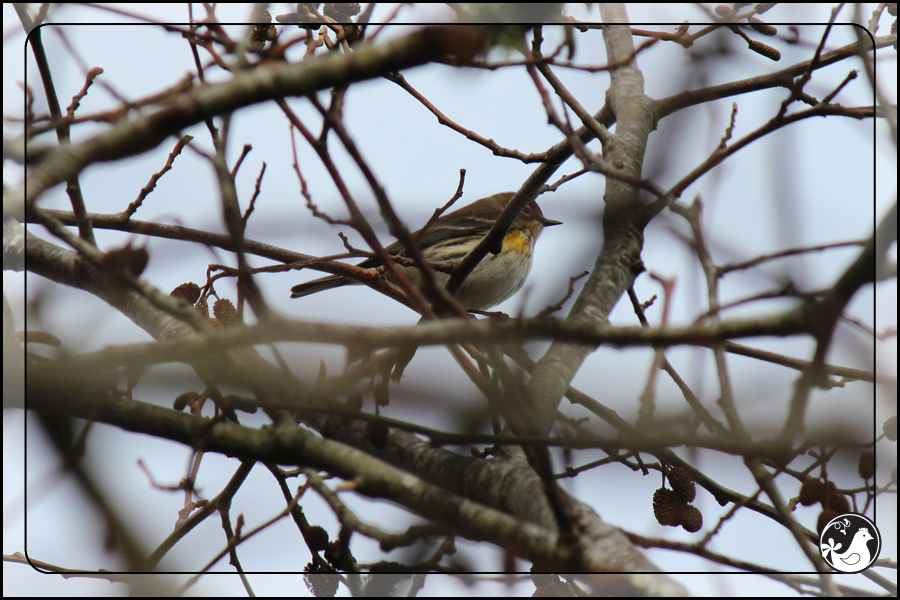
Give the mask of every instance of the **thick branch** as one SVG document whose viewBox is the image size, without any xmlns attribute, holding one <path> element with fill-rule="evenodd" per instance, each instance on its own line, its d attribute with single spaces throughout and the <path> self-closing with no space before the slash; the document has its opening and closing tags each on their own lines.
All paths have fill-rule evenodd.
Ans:
<svg viewBox="0 0 900 600">
<path fill-rule="evenodd" d="M 299 64 L 271 63 L 237 73 L 232 79 L 220 84 L 209 84 L 172 96 L 161 109 L 119 124 L 104 132 L 79 144 L 53 151 L 31 171 L 24 187 L 4 195 L 4 215 L 21 215 L 23 202 L 31 204 L 48 189 L 75 176 L 91 163 L 116 160 L 139 154 L 155 147 L 168 137 L 213 116 L 231 112 L 250 105 L 284 97 L 309 95 L 321 90 L 381 76 L 393 72 L 424 64 L 439 58 L 470 53 L 483 42 L 480 30 L 476 28 L 429 27 L 380 45 L 362 44 L 351 53 L 330 53 L 308 59 Z"/>
<path fill-rule="evenodd" d="M 604 245 L 595 263 L 594 269 L 569 314 L 567 321 L 577 323 L 603 324 L 618 299 L 632 284 L 637 273 L 642 270 L 640 259 L 643 235 L 636 223 L 638 189 L 616 178 L 608 177 L 606 183 L 604 222 Z M 635 51 L 624 7 L 620 5 L 603 5 L 601 11 L 605 22 L 620 24 L 605 27 L 604 34 L 609 64 L 618 66 L 611 70 L 611 86 L 607 93 L 607 102 L 616 116 L 617 128 L 613 143 L 607 144 L 606 155 L 608 162 L 632 177 L 639 179 L 648 136 L 654 124 L 648 98 L 643 94 L 643 79 L 633 60 Z M 555 342 L 538 362 L 527 388 L 528 414 L 531 434 L 546 435 L 553 424 L 558 405 L 575 373 L 594 346 Z"/>
<path fill-rule="evenodd" d="M 322 438 L 303 428 L 281 425 L 263 430 L 245 427 L 231 422 L 211 422 L 207 419 L 133 400 L 112 397 L 102 391 L 105 383 L 82 371 L 62 372 L 40 361 L 29 368 L 28 395 L 31 408 L 109 423 L 127 430 L 144 433 L 194 446 L 199 443 L 205 450 L 242 458 L 285 465 L 309 466 L 332 473 L 353 484 L 355 491 L 370 497 L 390 499 L 473 540 L 488 541 L 547 568 L 578 571 L 656 571 L 655 567 L 640 555 L 617 529 L 590 517 L 593 511 L 586 505 L 580 505 L 581 527 L 585 536 L 593 537 L 594 543 L 575 552 L 572 546 L 558 543 L 557 535 L 552 529 L 523 521 L 394 467 L 380 459 L 336 441 Z M 684 590 L 666 578 L 623 575 L 610 582 L 622 594 L 682 595 Z M 398 432 L 392 432 L 391 437 L 400 435 L 408 442 L 394 451 L 408 456 L 410 452 L 424 452 L 430 456 L 456 456 Z M 507 485 L 522 481 L 517 475 L 518 465 L 496 461 L 476 461 L 505 468 Z M 498 487 L 485 485 L 480 489 L 483 496 L 485 489 Z"/>
</svg>

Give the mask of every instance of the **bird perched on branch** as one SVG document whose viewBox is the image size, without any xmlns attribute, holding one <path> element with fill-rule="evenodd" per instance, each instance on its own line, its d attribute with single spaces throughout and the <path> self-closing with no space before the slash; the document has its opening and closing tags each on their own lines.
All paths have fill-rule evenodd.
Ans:
<svg viewBox="0 0 900 600">
<path fill-rule="evenodd" d="M 531 201 L 519 213 L 504 238 L 501 251 L 496 254 L 488 254 L 473 270 L 465 280 L 456 295 L 456 299 L 468 310 L 484 310 L 499 304 L 513 295 L 523 286 L 530 270 L 536 241 L 544 227 L 562 224 L 561 222 L 546 218 L 535 201 Z M 425 259 L 432 263 L 445 263 L 462 259 L 486 236 L 514 194 L 513 192 L 503 192 L 479 200 L 440 217 L 423 232 L 417 230 L 412 235 Z M 359 283 L 345 276 L 332 275 L 293 286 L 291 298 L 298 298 L 329 289 Z M 396 265 L 416 286 L 422 277 L 417 267 Z M 384 248 L 393 256 L 399 256 L 405 247 L 398 240 Z M 370 257 L 357 265 L 363 268 L 374 268 L 380 266 L 380 261 Z M 444 286 L 450 277 L 447 273 L 436 272 L 436 281 Z"/>
</svg>

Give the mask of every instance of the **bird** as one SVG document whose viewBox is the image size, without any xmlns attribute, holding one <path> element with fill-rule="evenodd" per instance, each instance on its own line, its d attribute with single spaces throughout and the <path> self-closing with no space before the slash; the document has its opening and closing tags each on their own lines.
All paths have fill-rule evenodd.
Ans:
<svg viewBox="0 0 900 600">
<path fill-rule="evenodd" d="M 468 310 L 482 311 L 501 303 L 515 294 L 524 285 L 532 265 L 535 243 L 544 228 L 563 223 L 545 217 L 537 203 L 532 200 L 520 212 L 504 237 L 501 251 L 495 254 L 488 254 L 471 272 L 457 292 L 456 299 Z M 488 233 L 515 192 L 502 192 L 481 199 L 440 217 L 423 233 L 416 231 L 412 235 L 425 259 L 432 262 L 443 262 L 463 259 Z M 329 289 L 359 283 L 347 277 L 336 275 L 330 275 L 291 287 L 291 298 L 298 298 Z M 415 286 L 421 282 L 419 268 L 397 265 Z M 393 256 L 398 256 L 404 249 L 403 243 L 397 241 L 384 248 Z M 356 265 L 363 268 L 375 268 L 382 264 L 377 258 L 369 258 Z M 439 285 L 446 285 L 449 274 L 435 271 L 435 276 Z"/>
<path fill-rule="evenodd" d="M 831 563 L 836 570 L 844 572 L 856 572 L 868 566 L 872 559 L 870 551 L 867 545 L 868 541 L 875 539 L 866 527 L 861 527 L 854 535 L 848 548 L 843 552 L 837 552 L 843 544 L 835 542 L 833 538 L 829 538 L 827 544 L 823 543 L 821 547 L 822 554 L 825 559 L 831 551 Z"/>
</svg>

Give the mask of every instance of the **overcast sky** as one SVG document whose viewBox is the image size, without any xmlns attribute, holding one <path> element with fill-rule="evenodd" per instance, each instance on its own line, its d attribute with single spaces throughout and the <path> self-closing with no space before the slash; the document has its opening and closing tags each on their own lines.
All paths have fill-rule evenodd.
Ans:
<svg viewBox="0 0 900 600">
<path fill-rule="evenodd" d="M 700 193 L 706 205 L 704 226 L 716 261 L 723 264 L 790 247 L 865 238 L 896 197 L 896 154 L 882 125 L 831 117 L 808 120 L 755 143 L 692 186 L 681 197 L 688 204 Z M 497 192 L 517 189 L 535 167 L 497 156 L 443 126 L 417 101 L 386 79 L 352 85 L 344 106 L 347 126 L 404 220 L 415 229 L 454 194 L 461 167 L 467 170 L 465 193 L 458 206 Z M 272 103 L 236 112 L 230 134 L 230 165 L 247 142 L 253 146 L 236 179 L 241 202 L 248 200 L 263 161 L 268 168 L 246 237 L 316 256 L 343 252 L 338 230 L 362 248 L 359 236 L 311 217 L 299 193 L 285 118 Z M 489 72 L 432 65 L 404 73 L 409 82 L 452 119 L 506 147 L 537 153 L 560 141 L 561 134 L 550 125 L 530 78 L 518 67 Z M 131 100 L 160 91 L 196 70 L 187 43 L 177 34 L 84 6 L 59 6 L 50 14 L 53 23 L 83 23 L 60 28 L 87 65 L 104 68 L 103 80 Z M 559 299 L 569 277 L 591 268 L 600 247 L 603 177 L 584 176 L 539 199 L 545 215 L 565 223 L 542 234 L 526 288 L 496 309 L 530 316 Z M 71 479 L 55 476 L 56 460 L 47 450 L 38 429 L 28 425 L 29 462 L 28 554 L 70 568 L 116 568 L 103 548 L 103 526 Z M 135 462 L 140 457 L 160 482 L 175 483 L 185 472 L 189 448 L 105 427 L 95 427 L 87 458 L 112 497 L 141 519 L 133 524 L 154 546 L 173 526 L 182 496 L 152 489 Z M 691 108 L 665 120 L 651 137 L 643 174 L 665 189 L 702 161 L 723 136 L 735 101 L 738 106 L 734 140 L 757 128 L 774 114 L 787 92 L 776 89 Z M 22 311 L 27 300 L 45 297 L 39 326 L 55 334 L 71 351 L 91 351 L 113 344 L 150 341 L 147 334 L 94 298 L 29 276 L 25 295 L 23 274 L 4 272 L 4 292 L 23 330 Z M 774 65 L 722 29 L 688 50 L 662 42 L 638 57 L 648 95 L 656 97 L 771 72 Z M 386 415 L 452 429 L 464 410 L 482 402 L 442 348 L 419 352 Z M 417 315 L 363 286 L 289 300 L 290 285 L 318 276 L 310 270 L 258 277 L 268 302 L 283 315 L 305 320 L 373 324 L 413 324 Z M 205 159 L 186 149 L 135 217 L 224 232 L 212 169 Z M 600 477 L 563 480 L 567 490 L 592 505 L 608 521 L 644 535 L 693 540 L 685 531 L 659 528 L 648 506 L 659 481 L 613 465 Z M 688 325 L 702 312 L 707 294 L 680 221 L 664 213 L 647 230 L 643 261 L 650 272 L 677 279 L 671 322 Z M 591 355 L 572 382 L 631 420 L 635 415 L 651 352 L 605 348 Z M 805 292 L 830 286 L 858 251 L 849 249 L 801 257 L 723 279 L 721 296 L 726 303 L 791 280 Z M 90 212 L 121 212 L 165 161 L 175 138 L 136 158 L 88 167 L 80 178 Z M 743 417 L 761 432 L 781 420 L 795 373 L 732 357 L 729 361 Z M 23 417 L 21 411 L 4 411 L 4 553 L 23 551 Z M 150 263 L 143 276 L 165 292 L 189 279 L 201 284 L 208 263 L 235 263 L 227 253 L 151 238 Z M 787 532 L 744 510 L 711 547 L 727 554 L 740 544 L 740 557 L 788 570 L 808 568 L 793 546 L 786 562 L 772 563 L 772 549 Z M 246 570 L 299 571 L 309 560 L 290 522 L 242 545 Z M 4 564 L 4 594 L 122 594 L 122 585 L 38 575 L 21 566 Z M 23 36 L 11 5 L 4 4 L 4 117 L 22 115 Z M 271 475 L 257 467 L 236 500 L 232 515 L 242 512 L 252 527 L 283 508 Z M 297 136 L 301 168 L 318 208 L 340 218 L 346 209 L 319 160 Z M 676 349 L 666 353 L 707 405 L 714 405 L 717 388 L 706 350 Z M 187 543 L 170 551 L 168 568 L 201 566 L 224 542 L 218 519 L 209 519 Z M 819 395 L 812 418 L 839 416 L 855 428 L 859 413 L 891 411 L 890 399 L 860 408 L 860 387 Z M 83 84 L 84 74 L 54 30 L 43 30 L 62 106 Z M 878 287 L 879 312 L 874 312 L 872 287 L 862 289 L 849 312 L 878 331 L 896 323 L 896 281 Z M 833 363 L 872 370 L 870 339 L 850 327 L 839 327 Z M 703 23 L 707 19 L 695 5 L 628 6 L 633 23 Z M 592 114 L 602 107 L 607 77 L 559 68 L 555 72 Z M 331 374 L 341 370 L 345 355 L 339 348 L 284 348 L 296 373 L 313 378 L 323 356 Z M 739 460 L 684 453 L 724 485 L 747 490 L 750 480 Z M 398 532 L 410 521 L 405 511 L 345 494 L 342 498 L 372 522 Z M 335 151 L 352 191 L 386 243 L 390 241 L 365 182 L 342 153 Z M 767 13 L 770 22 L 813 23 L 827 20 L 831 5 L 786 5 Z M 772 42 L 783 54 L 778 69 L 809 58 L 824 28 L 805 24 L 798 45 Z M 207 454 L 200 484 L 207 497 L 217 493 L 236 467 L 233 460 Z M 846 61 L 818 72 L 807 89 L 821 99 L 860 61 Z M 579 63 L 600 65 L 606 61 L 600 31 L 576 35 Z M 703 576 L 679 578 L 695 593 L 741 594 L 741 583 Z M 654 551 L 649 556 L 667 571 L 704 571 L 711 564 L 687 555 Z M 472 569 L 501 569 L 502 553 L 457 540 Z M 256 593 L 307 592 L 298 579 L 253 576 Z M 863 73 L 837 97 L 844 106 L 872 105 L 872 93 Z M 167 368 L 153 374 L 166 381 L 159 402 L 191 385 L 188 370 Z M 811 341 L 755 340 L 753 345 L 805 358 L 811 356 Z M 185 5 L 137 5 L 136 12 L 174 23 L 186 19 Z M 659 411 L 676 416 L 685 410 L 673 383 L 659 379 Z M 242 594 L 235 577 L 206 577 L 193 593 Z M 119 105 L 114 97 L 96 84 L 79 109 L 85 115 Z M 420 5 L 400 11 L 400 21 L 447 20 L 449 9 Z M 337 523 L 322 503 L 308 494 L 307 516 L 336 535 Z M 896 104 L 896 52 L 878 62 L 885 90 Z M 896 370 L 896 338 L 878 346 L 878 368 Z M 728 317 L 768 314 L 790 305 L 782 301 L 731 310 Z M 218 15 L 222 22 L 242 22 L 250 5 L 219 4 Z M 288 101 L 316 133 L 321 122 L 306 99 Z M 830 50 L 856 40 L 850 26 L 836 26 L 825 47 Z M 69 208 L 66 193 L 60 185 L 41 200 L 42 207 Z M 614 325 L 636 324 L 626 297 L 610 316 Z M 379 551 L 371 541 L 354 538 L 357 559 L 375 561 Z M 710 495 L 702 492 L 698 502 L 709 526 L 721 511 Z M 197 148 L 212 154 L 208 133 L 203 125 L 187 129 Z M 662 292 L 646 274 L 634 285 L 642 300 Z M 125 242 L 129 235 L 97 231 L 103 250 Z M 425 594 L 471 593 L 454 582 L 426 588 Z M 22 171 L 4 162 L 4 186 L 19 185 Z M 788 589 L 755 577 L 761 594 L 785 594 Z M 74 141 L 89 138 L 103 127 L 90 125 L 72 129 Z M 578 19 L 598 19 L 598 12 L 567 4 Z M 879 509 L 896 516 L 896 496 L 879 499 Z M 815 511 L 801 508 L 800 522 L 814 529 Z M 882 556 L 897 559 L 896 536 L 882 549 Z M 550 181 L 581 167 L 570 158 Z M 453 396 L 459 403 L 436 410 L 434 399 Z M 548 25 L 546 47 L 554 47 L 560 31 Z M 28 83 L 41 90 L 30 53 Z M 236 300 L 233 284 L 216 284 L 219 293 Z M 390 26 L 384 37 L 404 35 L 410 27 Z M 394 5 L 378 5 L 373 22 L 385 17 Z M 529 344 L 532 358 L 541 356 L 547 344 Z M 491 60 L 516 59 L 513 52 L 495 51 Z M 632 502 L 608 492 L 627 489 Z M 39 92 L 34 112 L 47 110 Z M 583 453 L 575 465 L 601 457 Z M 564 403 L 563 410 L 576 417 L 585 416 Z M 288 5 L 274 5 L 272 13 L 288 12 Z M 227 29 L 236 38 L 243 29 L 235 24 Z M 212 81 L 229 77 L 213 69 Z M 232 572 L 224 560 L 216 570 Z M 95 515 L 79 522 L 70 515 Z M 251 256 L 254 267 L 268 263 Z"/>
</svg>

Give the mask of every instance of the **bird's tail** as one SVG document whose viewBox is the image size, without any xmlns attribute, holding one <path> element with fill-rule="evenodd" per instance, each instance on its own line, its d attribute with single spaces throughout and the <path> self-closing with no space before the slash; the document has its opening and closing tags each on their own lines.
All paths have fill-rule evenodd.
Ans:
<svg viewBox="0 0 900 600">
<path fill-rule="evenodd" d="M 354 285 L 358 283 L 346 277 L 335 275 L 331 275 L 296 285 L 291 288 L 291 298 L 297 298 L 306 296 L 314 293 L 347 285 Z"/>
</svg>

